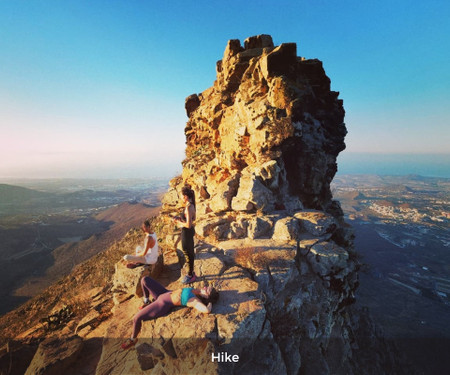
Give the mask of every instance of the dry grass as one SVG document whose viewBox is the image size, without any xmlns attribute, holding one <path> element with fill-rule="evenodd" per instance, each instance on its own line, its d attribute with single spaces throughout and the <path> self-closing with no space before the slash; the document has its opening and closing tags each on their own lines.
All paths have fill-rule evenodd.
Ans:
<svg viewBox="0 0 450 375">
<path fill-rule="evenodd" d="M 235 254 L 234 259 L 236 263 L 244 267 L 249 268 L 256 270 L 265 269 L 270 263 L 270 259 L 266 255 L 264 249 L 256 247 L 243 247 L 245 248 L 238 249 Z"/>
</svg>

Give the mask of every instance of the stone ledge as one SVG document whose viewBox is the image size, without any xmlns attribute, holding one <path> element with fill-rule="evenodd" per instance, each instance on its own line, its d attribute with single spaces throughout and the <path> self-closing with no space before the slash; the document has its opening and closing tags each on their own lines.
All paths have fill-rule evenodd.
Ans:
<svg viewBox="0 0 450 375">
<path fill-rule="evenodd" d="M 127 268 L 123 261 L 117 262 L 115 266 L 115 273 L 113 279 L 113 286 L 112 290 L 115 304 L 127 299 L 126 295 L 136 295 L 142 298 L 142 293 L 140 281 L 145 276 L 150 276 L 156 280 L 164 267 L 162 254 L 160 254 L 156 263 L 152 265 L 139 266 L 133 269 Z"/>
</svg>

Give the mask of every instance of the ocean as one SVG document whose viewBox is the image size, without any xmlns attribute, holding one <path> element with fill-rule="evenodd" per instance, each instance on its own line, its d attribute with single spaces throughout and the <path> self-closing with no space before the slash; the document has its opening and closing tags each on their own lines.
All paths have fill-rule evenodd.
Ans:
<svg viewBox="0 0 450 375">
<path fill-rule="evenodd" d="M 393 154 L 355 153 L 343 151 L 338 157 L 338 175 L 355 174 L 395 175 L 409 175 L 411 174 L 429 177 L 439 177 L 450 178 L 450 154 Z"/>
</svg>

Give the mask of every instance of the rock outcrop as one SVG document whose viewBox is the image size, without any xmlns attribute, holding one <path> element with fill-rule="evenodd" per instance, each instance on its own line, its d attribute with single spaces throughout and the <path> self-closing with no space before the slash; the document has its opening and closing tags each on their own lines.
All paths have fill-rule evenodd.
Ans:
<svg viewBox="0 0 450 375">
<path fill-rule="evenodd" d="M 229 40 L 222 60 L 217 63 L 217 78 L 212 87 L 186 99 L 186 110 L 189 120 L 185 129 L 187 147 L 182 174 L 171 181 L 160 215 L 152 222 L 158 235 L 164 266 L 130 269 L 117 262 L 111 285 L 88 292 L 88 311 L 60 331 L 65 337 L 49 339 L 41 342 L 28 368 L 28 374 L 48 372 L 115 374 L 358 374 L 401 373 L 385 343 L 375 329 L 369 317 L 353 310 L 354 293 L 358 285 L 358 264 L 354 250 L 352 230 L 345 222 L 338 202 L 332 200 L 329 184 L 337 170 L 336 157 L 345 147 L 344 109 L 338 93 L 330 90 L 330 82 L 319 60 L 308 60 L 297 56 L 296 44 L 290 43 L 274 46 L 271 36 L 261 35 L 246 39 L 243 47 L 239 40 Z M 136 347 L 125 351 L 119 346 L 131 333 L 132 320 L 140 304 L 139 280 L 149 272 L 169 289 L 180 288 L 183 258 L 178 250 L 179 236 L 171 217 L 182 209 L 181 189 L 187 184 L 196 192 L 196 257 L 194 266 L 198 279 L 194 286 L 212 285 L 219 290 L 220 297 L 209 315 L 186 308 L 176 308 L 166 316 L 144 323 Z M 128 247 L 133 249 L 140 233 L 130 231 L 115 252 L 109 251 L 108 261 L 119 261 Z M 13 360 L 16 352 L 5 349 L 0 359 Z M 85 364 L 72 365 L 76 357 L 90 354 Z"/>
<path fill-rule="evenodd" d="M 159 277 L 163 267 L 163 256 L 159 255 L 157 262 L 152 265 L 144 265 L 133 269 L 127 268 L 123 262 L 116 263 L 114 276 L 112 282 L 113 282 L 113 286 L 112 290 L 114 303 L 119 304 L 123 301 L 135 295 L 142 298 L 142 293 L 140 281 L 142 277 L 149 276 L 155 279 Z"/>
<path fill-rule="evenodd" d="M 138 347 L 124 354 L 119 347 L 119 338 L 126 337 L 128 331 L 116 323 L 110 326 L 96 374 L 144 373 L 149 370 L 157 374 L 218 373 L 335 374 L 378 373 L 390 360 L 389 356 L 376 359 L 366 368 L 368 361 L 360 364 L 355 356 L 360 355 L 355 314 L 351 308 L 358 282 L 352 230 L 345 222 L 338 202 L 331 200 L 330 183 L 337 170 L 336 157 L 345 147 L 344 108 L 338 92 L 330 91 L 330 82 L 319 60 L 308 60 L 297 56 L 296 44 L 290 43 L 274 46 L 271 36 L 260 35 L 246 39 L 243 48 L 239 40 L 229 40 L 222 60 L 217 63 L 217 78 L 212 87 L 199 94 L 193 94 L 186 99 L 186 110 L 189 120 L 185 129 L 187 147 L 182 174 L 171 181 L 169 190 L 163 198 L 163 208 L 158 219 L 159 237 L 163 239 L 166 272 L 178 272 L 177 235 L 170 217 L 182 209 L 181 188 L 188 184 L 195 192 L 197 215 L 196 229 L 197 239 L 195 269 L 200 281 L 196 285 L 213 285 L 220 290 L 220 299 L 210 315 L 202 315 L 188 309 L 179 309 L 167 316 L 145 324 Z M 132 298 L 115 306 L 114 316 L 130 321 L 137 306 Z M 239 356 L 239 362 L 212 362 L 212 354 L 225 353 Z M 179 283 L 167 281 L 168 288 L 182 287 Z"/>
<path fill-rule="evenodd" d="M 329 209 L 331 204 L 330 183 L 337 169 L 336 156 L 345 148 L 344 139 L 347 131 L 343 121 L 344 117 L 343 101 L 338 98 L 339 93 L 330 90 L 330 82 L 319 60 L 308 60 L 297 56 L 296 43 L 287 43 L 274 47 L 271 36 L 263 35 L 247 39 L 242 48 L 239 40 L 229 40 L 222 60 L 217 63 L 217 79 L 212 87 L 197 95 L 192 95 L 186 99 L 186 109 L 189 119 L 185 131 L 187 144 L 185 160 L 183 164 L 182 181 L 190 184 L 200 197 L 199 208 L 203 213 L 227 211 L 246 212 L 260 209 L 267 213 L 279 207 L 294 210 L 305 208 Z M 166 204 L 173 204 L 170 200 L 173 194 L 168 194 Z"/>
</svg>

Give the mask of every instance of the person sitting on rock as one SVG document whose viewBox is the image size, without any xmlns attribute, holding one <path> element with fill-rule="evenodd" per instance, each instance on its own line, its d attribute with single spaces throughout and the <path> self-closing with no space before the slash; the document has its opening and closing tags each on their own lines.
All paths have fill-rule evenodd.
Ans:
<svg viewBox="0 0 450 375">
<path fill-rule="evenodd" d="M 159 252 L 156 234 L 151 230 L 151 224 L 149 220 L 145 220 L 141 227 L 145 234 L 144 245 L 143 247 L 137 245 L 135 255 L 126 255 L 123 257 L 124 261 L 129 262 L 134 262 L 128 264 L 127 267 L 133 268 L 140 264 L 155 264 L 158 258 Z"/>
<path fill-rule="evenodd" d="M 144 304 L 138 309 L 142 310 L 136 314 L 133 319 L 133 331 L 131 337 L 121 344 L 122 349 L 127 349 L 135 345 L 137 341 L 137 337 L 141 329 L 142 323 L 144 321 L 161 317 L 169 313 L 174 307 L 181 306 L 186 306 L 194 308 L 200 312 L 210 314 L 212 307 L 212 303 L 217 301 L 218 297 L 218 292 L 213 287 L 205 287 L 201 289 L 187 288 L 177 289 L 172 291 L 167 289 L 152 278 L 144 276 L 141 281 L 144 298 Z M 150 303 L 149 299 L 150 294 L 154 301 Z"/>
</svg>

